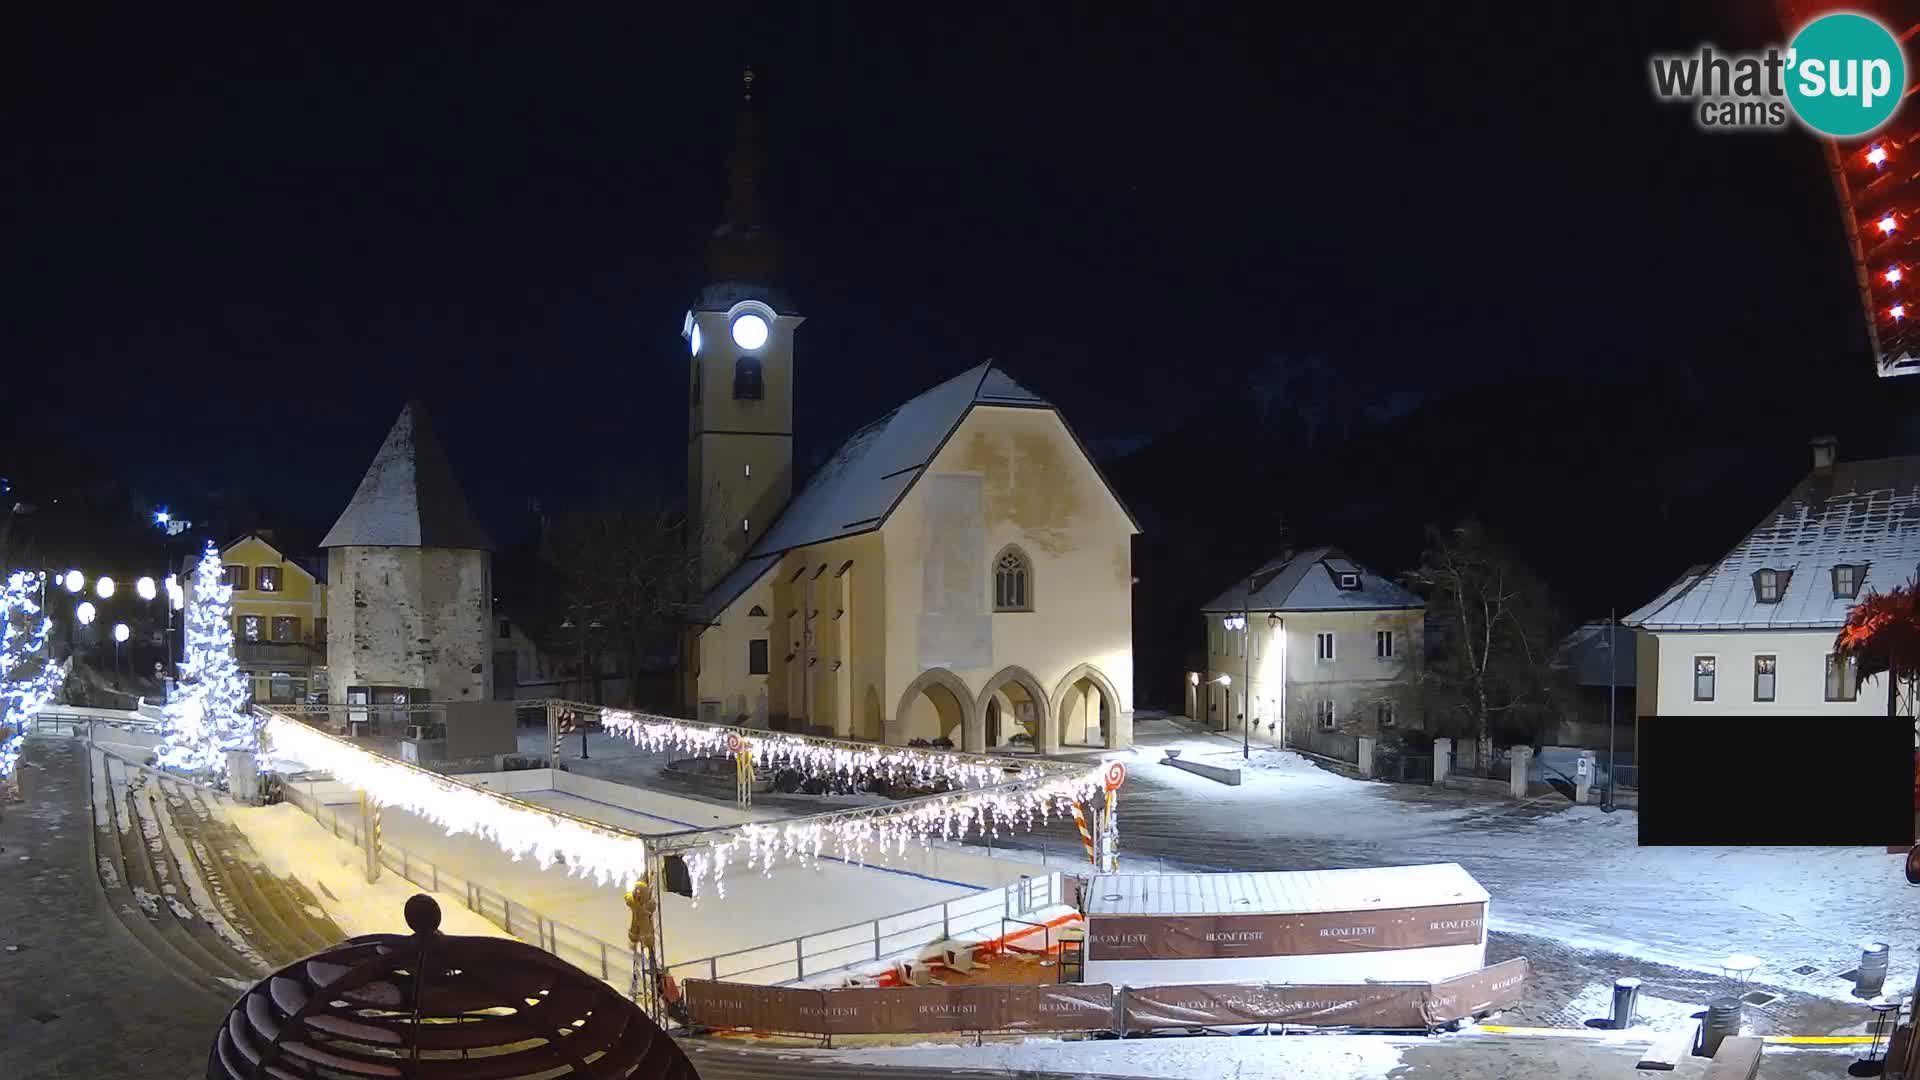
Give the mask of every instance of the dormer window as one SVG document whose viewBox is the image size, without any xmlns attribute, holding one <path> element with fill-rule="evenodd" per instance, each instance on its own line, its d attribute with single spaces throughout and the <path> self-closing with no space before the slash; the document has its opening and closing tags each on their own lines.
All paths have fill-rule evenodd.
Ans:
<svg viewBox="0 0 1920 1080">
<path fill-rule="evenodd" d="M 1781 601 L 1791 572 L 1771 569 L 1760 569 L 1753 574 L 1756 602 L 1764 604 L 1773 604 Z"/>
<path fill-rule="evenodd" d="M 1342 572 L 1337 575 L 1337 586 L 1343 590 L 1357 590 L 1360 586 L 1359 574 L 1355 573 Z"/>
<path fill-rule="evenodd" d="M 1832 586 L 1834 598 L 1852 599 L 1857 597 L 1863 576 L 1863 567 L 1853 564 L 1839 564 L 1832 568 Z"/>
</svg>

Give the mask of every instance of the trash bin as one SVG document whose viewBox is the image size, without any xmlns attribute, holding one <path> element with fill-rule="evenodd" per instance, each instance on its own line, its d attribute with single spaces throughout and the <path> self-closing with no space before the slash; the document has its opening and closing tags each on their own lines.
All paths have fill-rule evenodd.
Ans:
<svg viewBox="0 0 1920 1080">
<path fill-rule="evenodd" d="M 1738 1035 L 1742 1024 L 1742 1002 L 1737 998 L 1722 998 L 1709 1002 L 1708 1014 L 1703 1024 L 1700 1056 L 1712 1058 L 1725 1038 Z"/>
<path fill-rule="evenodd" d="M 1629 977 L 1618 979 L 1614 982 L 1610 1026 L 1617 1030 L 1623 1030 L 1631 1027 L 1636 1012 L 1641 980 Z"/>
<path fill-rule="evenodd" d="M 1889 945 L 1882 943 L 1867 943 L 1862 945 L 1862 955 L 1856 979 L 1856 993 L 1862 996 L 1870 997 L 1879 995 L 1883 988 L 1888 969 Z"/>
</svg>

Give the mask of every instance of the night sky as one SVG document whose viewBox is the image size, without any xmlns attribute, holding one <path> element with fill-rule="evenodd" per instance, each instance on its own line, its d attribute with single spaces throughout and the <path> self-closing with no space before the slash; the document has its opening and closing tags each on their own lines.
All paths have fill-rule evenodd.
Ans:
<svg viewBox="0 0 1920 1080">
<path fill-rule="evenodd" d="M 287 514 L 329 519 L 344 502 L 407 394 L 424 396 L 484 518 L 507 531 L 532 496 L 559 502 L 602 483 L 677 496 L 684 483 L 685 359 L 680 316 L 703 281 L 704 238 L 719 219 L 741 67 L 753 64 L 769 142 L 771 216 L 787 250 L 785 285 L 809 319 L 798 336 L 798 455 L 803 468 L 897 402 L 990 355 L 1055 403 L 1098 451 L 1137 448 L 1205 423 L 1270 357 L 1320 358 L 1365 402 L 1389 409 L 1547 374 L 1576 388 L 1542 406 L 1580 411 L 1582 387 L 1770 387 L 1785 443 L 1857 401 L 1913 391 L 1873 379 L 1839 212 L 1815 142 L 1803 134 L 1707 135 L 1650 95 L 1645 62 L 1653 50 L 1758 46 L 1781 36 L 1754 4 L 1706 4 L 1326 7 L 1314 13 L 976 5 L 935 15 L 916 6 L 702 5 L 698 12 L 473 5 L 352 8 L 16 5 L 0 18 L 0 208 L 5 234 L 0 330 L 9 416 L 121 462 L 150 498 L 190 505 L 216 491 L 244 492 Z"/>
</svg>

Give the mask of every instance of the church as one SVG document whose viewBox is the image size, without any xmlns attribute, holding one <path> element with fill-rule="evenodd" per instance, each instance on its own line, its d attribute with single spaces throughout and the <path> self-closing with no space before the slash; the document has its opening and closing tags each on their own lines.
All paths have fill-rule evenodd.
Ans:
<svg viewBox="0 0 1920 1080">
<path fill-rule="evenodd" d="M 701 595 L 691 609 L 682 660 L 682 692 L 703 720 L 904 745 L 943 740 L 972 752 L 1015 747 L 1045 752 L 1132 744 L 1132 541 L 1139 528 L 1059 410 L 989 361 L 956 373 L 929 372 L 932 387 L 857 431 L 795 492 L 793 454 L 796 338 L 804 320 L 778 285 L 779 251 L 762 213 L 763 156 L 749 72 L 730 162 L 726 219 L 708 244 L 709 280 L 682 324 L 689 355 L 689 545 Z"/>
</svg>

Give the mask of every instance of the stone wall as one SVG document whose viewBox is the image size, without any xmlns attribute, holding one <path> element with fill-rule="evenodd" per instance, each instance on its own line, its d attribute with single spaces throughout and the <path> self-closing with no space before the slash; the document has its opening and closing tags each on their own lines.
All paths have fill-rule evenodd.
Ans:
<svg viewBox="0 0 1920 1080">
<path fill-rule="evenodd" d="M 329 696 L 334 703 L 344 703 L 349 686 L 389 685 L 426 688 L 435 702 L 484 701 L 491 698 L 491 609 L 490 554 L 480 550 L 395 547 L 344 547 L 329 550 L 328 630 Z"/>
</svg>

